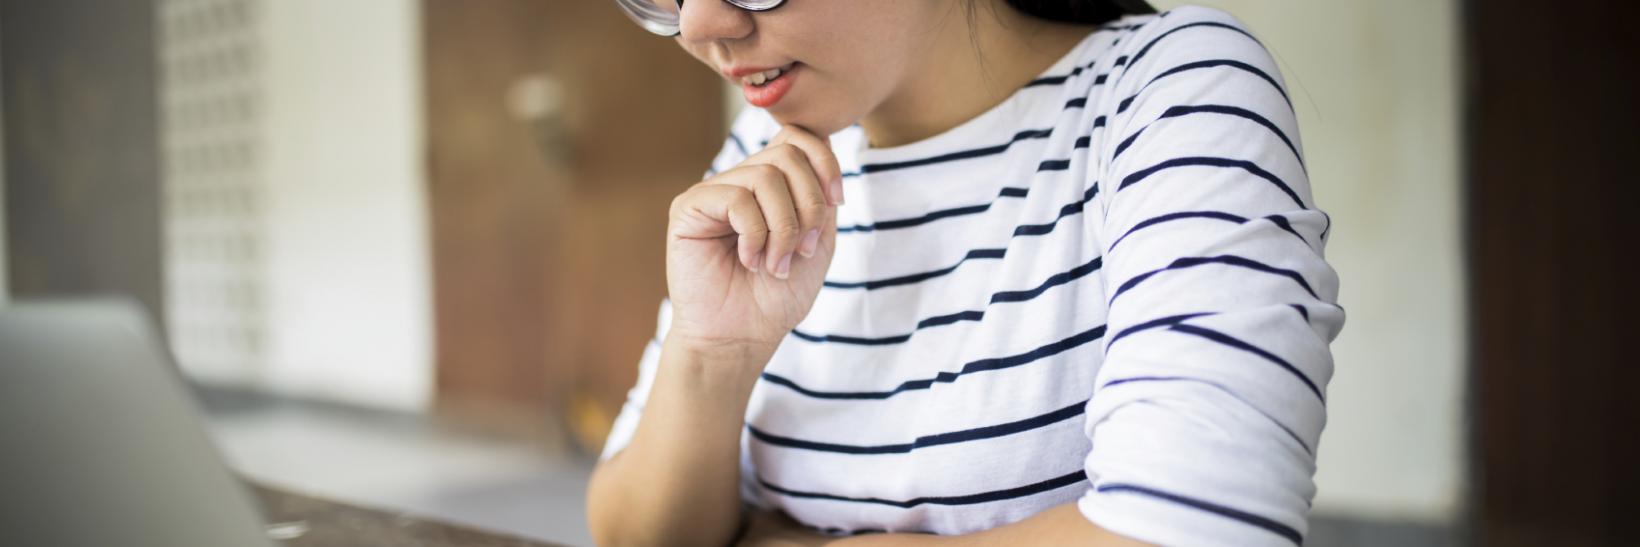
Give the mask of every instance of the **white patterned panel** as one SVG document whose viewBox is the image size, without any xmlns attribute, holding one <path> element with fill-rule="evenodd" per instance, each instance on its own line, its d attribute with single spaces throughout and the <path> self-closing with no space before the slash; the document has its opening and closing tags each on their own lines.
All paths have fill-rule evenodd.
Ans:
<svg viewBox="0 0 1640 547">
<path fill-rule="evenodd" d="M 263 119 L 261 108 L 262 71 L 259 56 L 259 0 L 159 0 L 157 16 L 160 75 L 163 209 L 165 237 L 165 306 L 171 342 L 181 364 L 189 373 L 210 380 L 236 382 L 254 381 L 265 358 L 264 208 Z"/>
</svg>

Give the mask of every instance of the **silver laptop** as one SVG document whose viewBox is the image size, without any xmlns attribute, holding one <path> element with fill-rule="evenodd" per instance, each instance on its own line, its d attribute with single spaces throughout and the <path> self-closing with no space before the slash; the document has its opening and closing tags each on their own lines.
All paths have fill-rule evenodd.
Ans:
<svg viewBox="0 0 1640 547">
<path fill-rule="evenodd" d="M 146 316 L 132 303 L 90 302 L 21 303 L 0 309 L 0 546 L 268 546 L 261 519 L 242 484 L 226 469 L 205 431 L 194 400 L 158 342 Z"/>
</svg>

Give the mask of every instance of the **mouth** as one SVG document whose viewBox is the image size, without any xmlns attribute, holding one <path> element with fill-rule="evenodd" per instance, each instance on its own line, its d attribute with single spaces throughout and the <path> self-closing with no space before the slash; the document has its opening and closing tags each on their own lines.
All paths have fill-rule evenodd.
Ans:
<svg viewBox="0 0 1640 547">
<path fill-rule="evenodd" d="M 767 108 L 779 102 L 792 88 L 794 73 L 801 67 L 800 63 L 794 62 L 783 66 L 756 72 L 742 74 L 738 79 L 746 99 L 749 103 L 760 108 Z"/>
</svg>

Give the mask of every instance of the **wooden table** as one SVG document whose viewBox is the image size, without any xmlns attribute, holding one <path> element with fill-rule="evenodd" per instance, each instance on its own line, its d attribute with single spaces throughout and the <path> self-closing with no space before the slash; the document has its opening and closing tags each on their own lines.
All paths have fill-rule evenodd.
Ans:
<svg viewBox="0 0 1640 547">
<path fill-rule="evenodd" d="M 254 483 L 247 483 L 263 510 L 270 537 L 280 544 L 291 547 L 361 547 L 365 546 L 476 547 L 562 547 L 557 545 L 504 534 L 492 533 L 406 514 L 365 508 L 320 499 Z"/>
</svg>

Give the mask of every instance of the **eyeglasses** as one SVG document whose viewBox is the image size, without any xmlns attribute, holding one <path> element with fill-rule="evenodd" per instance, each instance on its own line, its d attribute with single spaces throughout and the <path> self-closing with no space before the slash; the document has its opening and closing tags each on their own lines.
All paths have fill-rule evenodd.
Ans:
<svg viewBox="0 0 1640 547">
<path fill-rule="evenodd" d="M 681 11 L 684 0 L 616 0 L 617 4 L 629 18 L 648 31 L 658 35 L 671 37 L 680 34 Z M 727 3 L 744 10 L 755 12 L 762 12 L 772 10 L 783 4 L 785 0 L 722 0 Z"/>
</svg>

